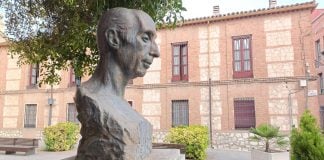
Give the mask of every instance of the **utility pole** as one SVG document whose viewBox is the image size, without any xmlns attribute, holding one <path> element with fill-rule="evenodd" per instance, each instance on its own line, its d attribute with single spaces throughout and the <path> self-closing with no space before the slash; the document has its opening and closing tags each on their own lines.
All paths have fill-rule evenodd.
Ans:
<svg viewBox="0 0 324 160">
<path fill-rule="evenodd" d="M 308 92 L 309 86 L 308 88 L 309 83 L 308 85 L 309 81 L 309 73 L 310 75 L 309 67 L 309 63 L 306 62 L 305 64 L 305 68 L 306 80 L 306 84 L 305 91 L 306 89 L 305 94 L 305 109 L 308 109 Z"/>
</svg>

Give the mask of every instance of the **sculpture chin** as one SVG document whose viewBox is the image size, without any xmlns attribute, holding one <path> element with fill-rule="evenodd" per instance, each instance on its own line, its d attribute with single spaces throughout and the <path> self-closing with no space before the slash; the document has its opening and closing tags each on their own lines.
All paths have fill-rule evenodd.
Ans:
<svg viewBox="0 0 324 160">
<path fill-rule="evenodd" d="M 138 77 L 142 77 L 146 74 L 147 70 L 145 69 L 140 69 L 142 70 L 137 70 L 135 74 L 134 78 Z"/>
</svg>

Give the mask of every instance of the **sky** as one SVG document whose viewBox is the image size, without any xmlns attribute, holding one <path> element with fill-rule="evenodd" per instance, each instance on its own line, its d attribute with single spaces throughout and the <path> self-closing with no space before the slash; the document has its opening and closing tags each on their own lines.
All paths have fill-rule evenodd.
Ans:
<svg viewBox="0 0 324 160">
<path fill-rule="evenodd" d="M 183 5 L 187 10 L 188 11 L 182 13 L 185 19 L 203 17 L 207 16 L 211 16 L 213 12 L 212 7 L 216 5 L 219 5 L 220 10 L 220 14 L 222 14 L 240 11 L 245 11 L 257 9 L 262 8 L 268 8 L 269 4 L 269 0 L 181 0 L 183 1 Z M 308 2 L 313 1 L 311 0 L 277 0 L 277 6 L 288 5 L 299 3 Z M 317 9 L 321 8 L 324 9 L 324 0 L 316 0 L 316 3 L 318 3 Z"/>
<path fill-rule="evenodd" d="M 185 19 L 196 18 L 202 17 L 211 16 L 213 12 L 212 10 L 212 6 L 219 5 L 220 9 L 220 14 L 222 14 L 240 11 L 245 11 L 263 8 L 268 8 L 269 2 L 269 0 L 182 0 L 183 2 L 183 6 L 188 10 L 182 13 Z M 277 0 L 277 6 L 288 5 L 312 1 L 313 0 Z M 317 9 L 324 9 L 324 0 L 316 0 L 316 3 L 318 3 Z M 0 10 L 0 14 L 3 14 L 4 10 Z"/>
</svg>

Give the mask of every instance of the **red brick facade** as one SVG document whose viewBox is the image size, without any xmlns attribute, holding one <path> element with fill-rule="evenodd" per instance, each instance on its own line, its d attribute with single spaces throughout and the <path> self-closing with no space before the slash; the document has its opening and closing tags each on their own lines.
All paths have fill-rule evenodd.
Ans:
<svg viewBox="0 0 324 160">
<path fill-rule="evenodd" d="M 188 117 L 182 115 L 182 118 L 188 118 L 190 124 L 202 124 L 212 127 L 213 145 L 218 148 L 243 149 L 247 143 L 247 130 L 235 130 L 235 115 L 234 100 L 254 100 L 255 119 L 256 125 L 263 123 L 268 123 L 280 126 L 282 131 L 290 131 L 290 122 L 297 126 L 299 118 L 307 106 L 318 119 L 319 117 L 319 96 L 307 96 L 307 90 L 318 90 L 317 73 L 314 63 L 314 47 L 311 12 L 316 7 L 313 2 L 303 4 L 222 15 L 211 17 L 187 20 L 180 26 L 174 29 L 159 29 L 157 42 L 162 56 L 153 62 L 145 77 L 135 79 L 132 85 L 127 86 L 125 99 L 132 102 L 134 109 L 144 115 L 153 125 L 156 132 L 156 140 L 160 139 L 167 130 L 172 127 L 172 100 L 188 100 L 188 107 L 189 113 Z M 9 59 L 6 45 L 1 45 L 0 64 L 0 136 L 40 136 L 38 131 L 47 126 L 49 109 L 47 101 L 50 95 L 50 87 L 46 86 L 36 89 L 26 89 L 29 78 L 29 65 L 19 68 L 14 65 L 15 60 Z M 251 36 L 251 48 L 250 53 L 253 78 L 233 78 L 233 37 L 247 35 Z M 74 87 L 69 87 L 70 73 L 61 72 L 62 78 L 61 84 L 54 87 L 54 97 L 56 101 L 53 107 L 52 123 L 67 121 L 67 103 L 73 103 Z M 188 47 L 188 81 L 172 81 L 172 68 L 173 58 L 172 43 L 185 42 Z M 24 110 L 25 104 L 37 104 L 37 116 L 36 129 L 24 128 Z M 228 141 L 236 141 L 232 134 L 244 137 L 244 145 L 233 145 L 229 146 Z M 308 80 L 308 87 L 300 87 L 300 80 Z M 289 94 L 291 95 L 291 106 L 288 100 Z"/>
<path fill-rule="evenodd" d="M 315 49 L 314 54 L 315 58 L 316 72 L 318 75 L 318 84 L 319 86 L 318 91 L 319 95 L 318 97 L 320 109 L 321 116 L 320 119 L 321 123 L 321 127 L 324 127 L 324 9 L 317 9 L 312 12 L 312 28 L 314 36 L 313 42 L 314 41 L 315 42 L 314 49 Z"/>
</svg>

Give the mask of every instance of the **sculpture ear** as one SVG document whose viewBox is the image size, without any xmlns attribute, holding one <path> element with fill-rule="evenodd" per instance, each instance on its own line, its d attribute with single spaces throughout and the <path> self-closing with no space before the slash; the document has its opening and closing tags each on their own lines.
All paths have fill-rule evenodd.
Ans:
<svg viewBox="0 0 324 160">
<path fill-rule="evenodd" d="M 109 46 L 115 49 L 118 49 L 120 44 L 119 36 L 118 35 L 117 31 L 113 29 L 108 29 L 110 30 L 106 30 L 105 35 L 107 41 Z"/>
</svg>

